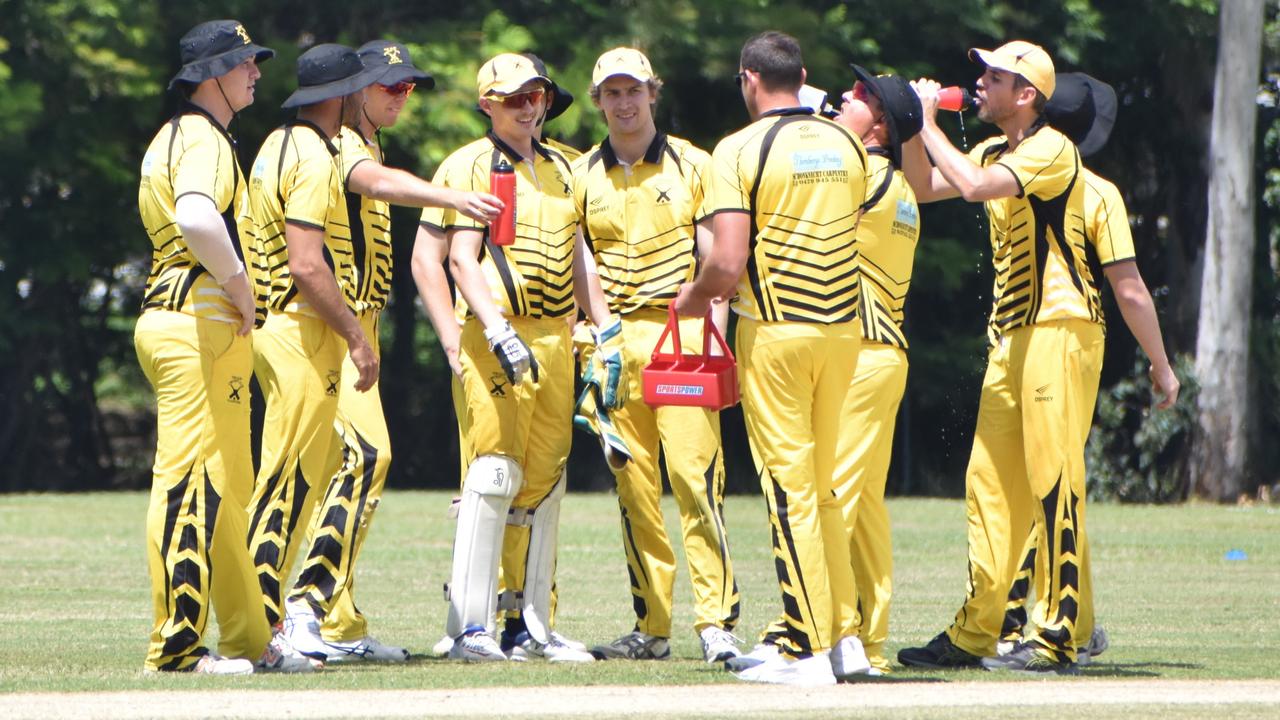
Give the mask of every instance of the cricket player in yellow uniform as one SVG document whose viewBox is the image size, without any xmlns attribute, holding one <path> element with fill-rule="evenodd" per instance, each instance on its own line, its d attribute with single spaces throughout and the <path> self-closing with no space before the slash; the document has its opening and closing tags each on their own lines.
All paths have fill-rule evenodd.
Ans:
<svg viewBox="0 0 1280 720">
<path fill-rule="evenodd" d="M 550 630 L 550 602 L 561 498 L 565 487 L 563 472 L 570 444 L 573 372 L 568 320 L 573 311 L 573 240 L 577 224 L 570 194 L 568 160 L 537 142 L 534 132 L 545 113 L 549 82 L 526 57 L 507 53 L 489 59 L 477 73 L 479 104 L 492 120 L 491 132 L 447 157 L 436 177 L 446 186 L 461 189 L 488 188 L 491 169 L 503 159 L 514 167 L 516 179 L 515 239 L 512 245 L 498 246 L 483 225 L 455 215 L 447 229 L 451 272 L 470 313 L 461 331 L 459 356 L 472 454 L 460 502 L 449 591 L 450 605 L 446 630 L 455 638 L 449 657 L 476 662 L 507 660 L 495 636 L 498 568 L 506 534 L 527 535 L 527 561 L 522 578 L 508 571 L 504 580 L 506 590 L 521 599 L 522 650 L 558 661 L 590 661 L 591 655 L 561 642 Z"/>
<path fill-rule="evenodd" d="M 1157 398 L 1156 408 L 1162 410 L 1173 406 L 1181 386 L 1167 358 L 1152 298 L 1137 267 L 1133 241 L 1123 198 L 1114 184 L 1085 167 L 1083 171 L 1086 236 L 1112 289 L 1124 321 L 1150 360 L 1150 375 Z M 1115 119 L 1117 105 L 1115 91 L 1110 85 L 1082 73 L 1057 73 L 1054 95 L 1045 106 L 1045 116 L 1050 124 L 1076 142 L 1082 158 L 1092 156 L 1105 146 Z M 998 649 L 1002 655 L 1017 651 L 1027 625 L 1026 601 L 1036 566 L 1037 534 L 1030 532 L 1023 553 L 1024 559 L 1011 587 Z M 1086 664 L 1110 646 L 1107 634 L 1095 621 L 1088 546 L 1081 542 L 1080 611 L 1076 635 L 1078 664 Z M 1039 623 L 1045 609 L 1039 605 L 1032 621 Z"/>
<path fill-rule="evenodd" d="M 875 76 L 854 65 L 857 80 L 836 120 L 862 138 L 868 153 L 867 195 L 857 233 L 861 263 L 861 304 L 859 310 L 863 338 L 856 375 L 846 398 L 838 452 L 835 490 L 853 533 L 851 553 L 863 620 L 859 635 L 874 670 L 883 673 L 890 667 L 882 652 L 888 633 L 890 600 L 892 593 L 892 536 L 884 494 L 892 451 L 895 422 L 905 387 L 908 369 L 906 337 L 903 330 L 905 296 L 910 286 L 915 251 L 920 233 L 919 214 L 914 194 L 901 171 L 902 145 L 914 139 L 922 125 L 920 101 L 904 79 L 889 75 Z"/>
<path fill-rule="evenodd" d="M 574 197 L 581 229 L 582 275 L 574 279 L 580 302 L 595 328 L 595 358 L 614 365 L 607 377 L 633 383 L 634 389 L 612 407 L 612 422 L 633 457 L 616 475 L 625 551 L 636 618 L 634 631 L 592 651 L 605 659 L 665 659 L 669 657 L 676 558 L 661 515 L 662 473 L 657 463 L 661 451 L 681 518 L 682 537 L 695 603 L 695 624 L 708 662 L 724 661 L 739 654 L 731 631 L 738 617 L 738 600 L 722 513 L 724 476 L 718 411 L 695 407 L 649 407 L 638 392 L 640 375 L 667 323 L 668 307 L 680 285 L 693 279 L 697 258 L 711 253 L 710 225 L 699 225 L 708 155 L 685 140 L 658 132 L 652 114 L 662 84 L 643 52 L 623 46 L 601 54 L 593 70 L 591 97 L 607 121 L 610 135 L 574 163 Z M 684 342 L 692 346 L 701 342 L 702 324 L 697 318 L 682 322 Z M 720 329 L 724 333 L 726 304 L 716 305 Z"/>
<path fill-rule="evenodd" d="M 937 167 L 930 169 L 922 151 L 906 159 L 908 175 L 921 203 L 959 196 L 986 203 L 996 275 L 988 334 L 991 345 L 966 480 L 969 548 L 968 597 L 951 626 L 923 647 L 902 649 L 897 657 L 905 665 L 932 667 L 978 666 L 1045 674 L 1078 674 L 1075 654 L 1085 522 L 1084 449 L 1097 391 L 1104 343 L 1100 295 L 1085 256 L 1084 191 L 1078 149 L 1068 138 L 1045 123 L 1042 110 L 1055 89 L 1054 65 L 1044 48 L 1016 40 L 992 51 L 971 49 L 970 57 L 985 68 L 976 90 L 980 119 L 997 125 L 1003 133 L 980 144 L 967 156 L 955 148 L 936 124 L 938 84 L 928 79 L 915 82 L 925 113 L 924 144 Z M 1033 522 L 1047 552 L 1039 554 L 1037 572 L 1045 578 L 1046 621 L 1017 653 L 992 659 L 1004 616 L 1005 602 L 1026 533 Z"/>
<path fill-rule="evenodd" d="M 859 635 L 875 676 L 890 671 L 882 649 L 888 634 L 889 607 L 892 591 L 892 538 L 884 491 L 889 467 L 896 416 L 905 387 L 908 365 L 903 327 L 905 298 L 910 284 L 920 225 L 915 197 L 901 170 L 902 144 L 915 141 L 922 123 L 919 100 L 906 80 L 890 75 L 874 76 L 855 64 L 856 83 L 843 96 L 840 114 L 834 119 L 862 139 L 868 155 L 867 193 L 857 231 L 861 273 L 860 317 L 863 339 L 856 372 L 843 408 L 834 489 L 852 533 L 851 555 L 862 619 Z M 785 619 L 780 617 L 764 631 L 761 643 L 748 654 L 725 665 L 738 672 L 776 656 L 778 639 L 786 635 Z"/>
<path fill-rule="evenodd" d="M 426 207 L 423 211 L 412 257 L 412 270 L 421 301 L 454 376 L 451 391 L 459 437 L 460 487 L 465 483 L 468 466 L 473 458 L 467 438 L 469 427 L 461 380 L 461 366 L 458 359 L 461 330 L 468 314 L 465 300 L 450 292 L 451 283 L 445 264 L 448 258 L 449 247 L 445 229 L 453 224 L 451 212 L 446 208 Z M 528 539 L 517 532 L 504 536 L 503 561 L 500 568 L 498 605 L 502 619 L 511 623 L 511 631 L 504 630 L 500 640 L 509 657 L 519 658 L 526 654 L 525 647 L 515 642 L 524 628 L 520 615 L 521 598 L 505 590 L 504 576 L 510 572 L 523 578 Z M 532 62 L 537 73 L 549 79 L 547 108 L 535 126 L 534 137 L 547 147 L 560 153 L 571 163 L 582 154 L 578 149 L 544 136 L 545 124 L 563 114 L 573 104 L 574 96 L 550 78 L 544 63 L 536 54 L 521 53 Z M 454 639 L 447 631 L 432 649 L 436 656 L 447 656 Z M 558 641 L 578 650 L 586 650 L 585 646 L 552 630 Z M 553 626 L 556 600 L 554 581 L 552 585 L 551 614 Z M 456 517 L 458 497 L 450 509 L 450 517 Z M 442 173 L 438 172 L 433 182 L 443 182 Z M 509 514 L 509 519 L 518 520 L 518 514 Z M 488 116 L 477 103 L 477 111 Z"/>
<path fill-rule="evenodd" d="M 292 644 L 304 653 L 335 662 L 348 660 L 405 661 L 409 654 L 404 648 L 386 645 L 368 633 L 368 623 L 354 601 L 354 567 L 382 493 L 392 454 L 378 385 L 363 393 L 347 391 L 359 375 L 349 358 L 343 361 L 336 425 L 340 446 L 340 459 L 310 524 L 308 551 L 298 580 L 287 601 L 286 629 Z M 357 50 L 365 68 L 382 70 L 363 94 L 363 103 L 354 122 L 343 127 L 337 137 L 338 162 L 342 172 L 356 274 L 356 312 L 368 343 L 379 356 L 378 320 L 390 293 L 393 263 L 390 229 L 390 203 L 412 206 L 445 206 L 487 223 L 501 205 L 489 195 L 437 187 L 404 171 L 383 166 L 379 132 L 395 124 L 415 86 L 432 89 L 435 79 L 414 66 L 405 45 L 376 39 Z"/>
<path fill-rule="evenodd" d="M 146 671 L 189 671 L 211 674 L 249 674 L 258 669 L 299 672 L 312 671 L 312 663 L 291 650 L 257 610 L 259 596 L 252 563 L 244 543 L 252 481 L 249 380 L 252 369 L 251 333 L 260 314 L 251 277 L 256 268 L 254 250 L 239 227 L 247 203 L 246 186 L 227 127 L 236 114 L 253 102 L 259 63 L 273 57 L 273 51 L 253 43 L 243 25 L 231 19 L 201 23 L 179 41 L 184 66 L 169 85 L 183 96 L 177 114 L 156 133 L 143 158 L 138 200 L 140 215 L 153 244 L 152 266 L 134 336 L 139 361 L 157 396 L 158 441 L 147 521 L 147 549 L 154 620 L 145 666 Z M 217 613 L 220 631 L 219 655 L 202 645 L 212 609 Z"/>
<path fill-rule="evenodd" d="M 853 378 L 860 344 L 858 249 L 855 234 L 865 190 L 867 158 L 861 142 L 841 126 L 812 114 L 796 96 L 806 77 L 798 43 L 785 33 L 765 32 L 748 40 L 741 53 L 738 80 L 752 124 L 722 140 L 714 150 L 705 207 L 714 218 L 714 246 L 695 282 L 682 286 L 675 303 L 681 315 L 704 316 L 713 300 L 738 292 L 731 308 L 739 314 L 737 348 L 745 420 L 769 515 L 787 633 L 782 655 L 738 674 L 747 681 L 802 685 L 834 684 L 838 678 L 871 670 L 857 634 L 856 590 L 849 551 L 851 537 L 833 488 L 842 408 Z"/>
<path fill-rule="evenodd" d="M 328 487 L 337 451 L 334 426 L 342 390 L 369 391 L 378 379 L 379 359 L 358 318 L 359 283 L 336 140 L 344 119 L 353 119 L 361 104 L 358 92 L 373 82 L 385 68 L 366 69 L 354 49 L 325 43 L 303 53 L 298 60 L 298 89 L 283 103 L 285 108 L 299 108 L 297 118 L 274 130 L 263 143 L 251 172 L 251 213 L 261 251 L 270 270 L 269 316 L 255 339 L 255 370 L 267 401 L 261 462 L 252 501 L 249 546 L 257 568 L 266 618 L 273 624 L 281 622 L 284 611 L 283 582 L 288 579 L 294 557 L 320 494 Z M 342 363 L 349 354 L 357 375 L 349 388 L 343 388 Z"/>
</svg>

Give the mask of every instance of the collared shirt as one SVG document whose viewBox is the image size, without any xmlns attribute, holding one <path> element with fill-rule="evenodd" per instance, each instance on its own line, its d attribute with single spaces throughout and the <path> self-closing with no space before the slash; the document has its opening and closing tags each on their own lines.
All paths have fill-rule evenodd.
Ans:
<svg viewBox="0 0 1280 720">
<path fill-rule="evenodd" d="M 163 309 L 231 323 L 239 322 L 240 316 L 230 299 L 213 278 L 198 262 L 188 246 L 176 222 L 176 202 L 183 195 L 196 194 L 209 198 L 222 216 L 234 249 L 244 263 L 247 275 L 256 280 L 256 260 L 244 217 L 247 204 L 246 183 L 235 156 L 233 140 L 226 130 L 201 108 L 187 103 L 173 119 L 158 131 L 149 145 L 142 162 L 138 198 L 139 214 L 152 242 L 152 264 L 142 303 L 142 310 Z M 260 308 L 260 319 L 265 319 L 265 308 Z"/>
<path fill-rule="evenodd" d="M 807 108 L 787 108 L 766 113 L 757 121 L 721 141 L 714 150 L 705 203 L 706 216 L 733 210 L 750 213 L 750 255 L 732 309 L 746 317 L 767 322 L 786 321 L 828 324 L 857 320 L 859 300 L 859 261 L 855 230 L 865 193 L 866 154 L 860 140 L 835 123 L 811 114 Z"/>
<path fill-rule="evenodd" d="M 337 137 L 338 155 L 345 193 L 347 212 L 350 223 L 353 262 L 356 272 L 356 293 L 357 313 L 369 310 L 380 311 L 385 308 L 390 292 L 393 268 L 393 259 L 390 226 L 390 205 L 385 201 L 360 195 L 350 188 L 351 175 L 356 166 L 367 161 L 383 164 L 380 149 L 376 144 L 367 142 L 355 128 L 344 126 Z"/>
<path fill-rule="evenodd" d="M 289 270 L 285 226 L 290 223 L 324 231 L 323 255 L 349 308 L 354 312 L 358 310 L 356 299 L 357 274 L 353 262 L 351 234 L 342 187 L 342 174 L 337 162 L 338 150 L 317 126 L 304 121 L 294 121 L 274 130 L 264 142 L 255 161 L 250 181 L 250 209 L 260 250 L 265 260 L 269 277 L 269 308 L 275 312 L 294 312 L 315 317 L 316 312 L 300 295 Z"/>
<path fill-rule="evenodd" d="M 687 141 L 657 133 L 641 161 L 630 167 L 620 164 L 608 138 L 573 163 L 573 197 L 585 240 L 593 255 L 602 288 L 612 312 L 623 314 L 647 307 L 666 308 L 675 297 L 680 285 L 693 279 L 697 264 L 695 231 L 703 200 L 703 177 L 711 157 Z"/>
<path fill-rule="evenodd" d="M 995 277 L 988 335 L 994 345 L 1003 334 L 1016 328 L 1054 320 L 1074 318 L 1102 323 L 1100 295 L 1087 261 L 1084 213 L 1084 186 L 1080 174 L 1081 166 L 1077 149 L 1063 134 L 1044 124 L 1010 152 L 1005 136 L 998 136 L 981 143 L 970 152 L 970 158 L 984 166 L 999 164 L 1013 172 L 1021 190 L 1017 196 L 988 200 L 985 204 L 989 220 Z"/>
<path fill-rule="evenodd" d="M 482 231 L 485 235 L 480 267 L 488 282 L 493 302 L 503 314 L 533 317 L 563 317 L 573 312 L 572 261 L 577 220 L 571 197 L 569 161 L 559 152 L 535 142 L 532 165 L 492 132 L 461 148 L 446 158 L 432 182 L 460 190 L 489 192 L 491 167 L 504 155 L 516 171 L 516 236 L 513 245 L 499 246 L 491 244 L 485 225 L 452 210 L 429 208 L 424 211 L 421 223 L 442 231 L 461 229 Z"/>
<path fill-rule="evenodd" d="M 861 274 L 861 299 L 860 316 L 863 328 L 863 337 L 869 341 L 906 349 L 907 343 L 903 330 L 905 299 L 911 282 L 914 259 L 920 232 L 920 219 L 915 195 L 902 172 L 896 169 L 883 151 L 874 147 L 868 153 L 867 203 L 857 229 Z"/>
</svg>

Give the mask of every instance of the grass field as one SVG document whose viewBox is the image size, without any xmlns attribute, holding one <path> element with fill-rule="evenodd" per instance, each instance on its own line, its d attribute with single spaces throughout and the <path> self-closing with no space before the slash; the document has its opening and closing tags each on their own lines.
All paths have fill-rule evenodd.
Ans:
<svg viewBox="0 0 1280 720">
<path fill-rule="evenodd" d="M 384 499 L 362 557 L 357 594 L 377 636 L 423 654 L 401 667 L 340 667 L 309 677 L 200 678 L 187 675 L 145 676 L 140 672 L 151 615 L 142 541 L 146 498 L 142 493 L 0 496 L 0 692 L 149 691 L 236 689 L 418 690 L 512 686 L 675 686 L 738 682 L 726 673 L 702 662 L 692 623 L 689 583 L 682 565 L 677 586 L 673 662 L 632 664 L 616 662 L 564 666 L 533 662 L 507 667 L 466 666 L 424 657 L 443 629 L 441 587 L 448 571 L 453 525 L 445 516 L 448 495 L 428 492 L 389 492 Z M 1280 637 L 1280 512 L 1275 506 L 1245 508 L 1193 505 L 1177 507 L 1091 506 L 1089 519 L 1099 620 L 1110 632 L 1112 647 L 1079 679 L 1198 680 L 1280 679 L 1280 667 L 1273 661 Z M 954 500 L 896 499 L 890 503 L 895 529 L 896 591 L 889 652 L 926 640 L 948 623 L 964 594 L 964 506 Z M 633 620 L 614 497 L 600 494 L 568 496 L 563 514 L 559 568 L 559 630 L 591 645 L 629 631 Z M 743 603 L 739 635 L 747 648 L 778 606 L 762 501 L 753 495 L 728 499 L 726 517 Z M 898 672 L 893 679 L 966 685 L 976 681 L 995 689 L 1010 676 L 975 672 Z M 1223 717 L 1250 717 L 1265 709 L 1242 696 Z M 675 535 L 674 508 L 667 499 L 668 532 Z M 1194 707 L 1181 706 L 1174 716 L 1195 718 Z M 1225 559 L 1228 550 L 1243 550 L 1247 560 Z"/>
</svg>

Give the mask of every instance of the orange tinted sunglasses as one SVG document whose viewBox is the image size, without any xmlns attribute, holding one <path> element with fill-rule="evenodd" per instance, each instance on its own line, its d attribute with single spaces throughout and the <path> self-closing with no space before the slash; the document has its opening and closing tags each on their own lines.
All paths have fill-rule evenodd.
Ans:
<svg viewBox="0 0 1280 720">
<path fill-rule="evenodd" d="M 501 102 L 503 106 L 509 109 L 518 109 L 523 108 L 525 104 L 535 105 L 541 102 L 545 92 L 542 88 L 529 91 L 507 95 L 500 98 L 494 98 Z"/>
<path fill-rule="evenodd" d="M 387 85 L 379 83 L 379 87 L 384 91 L 394 96 L 407 95 L 411 93 L 416 86 L 414 82 L 402 81 L 392 85 Z"/>
</svg>

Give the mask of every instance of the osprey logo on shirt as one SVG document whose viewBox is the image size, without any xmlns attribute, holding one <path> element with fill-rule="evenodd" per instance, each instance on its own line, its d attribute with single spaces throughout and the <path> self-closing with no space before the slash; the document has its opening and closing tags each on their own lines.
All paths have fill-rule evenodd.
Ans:
<svg viewBox="0 0 1280 720">
<path fill-rule="evenodd" d="M 670 188 L 655 188 L 657 192 L 656 204 L 667 204 L 671 202 L 671 200 L 669 196 Z"/>
</svg>

